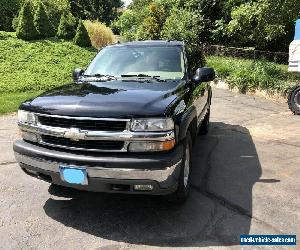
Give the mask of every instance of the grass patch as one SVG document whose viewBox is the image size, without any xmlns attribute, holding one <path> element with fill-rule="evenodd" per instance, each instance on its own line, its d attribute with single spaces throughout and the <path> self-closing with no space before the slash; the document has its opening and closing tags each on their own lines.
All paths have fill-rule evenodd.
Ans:
<svg viewBox="0 0 300 250">
<path fill-rule="evenodd" d="M 40 40 L 32 42 L 27 42 L 16 38 L 14 33 L 6 33 L 5 38 L 0 40 L 0 93 L 31 91 L 41 91 L 48 90 L 54 87 L 71 82 L 72 70 L 77 67 L 82 68 L 86 67 L 96 53 L 96 49 L 87 49 L 79 47 L 69 42 L 54 39 L 46 40 Z"/>
<path fill-rule="evenodd" d="M 0 32 L 0 113 L 5 113 L 15 111 L 21 102 L 28 98 L 58 86 L 72 82 L 72 72 L 74 68 L 85 68 L 96 54 L 97 50 L 93 48 L 82 48 L 75 45 L 71 42 L 58 39 L 41 40 L 29 42 L 21 40 L 16 38 L 15 33 L 9 32 Z"/>
<path fill-rule="evenodd" d="M 216 72 L 218 78 L 226 81 L 231 88 L 237 87 L 240 92 L 244 93 L 248 92 L 252 92 L 256 90 L 265 90 L 270 93 L 276 92 L 285 95 L 287 94 L 289 90 L 300 82 L 300 74 L 297 74 L 288 72 L 288 66 L 269 62 L 260 60 L 250 60 L 235 58 L 225 57 L 209 56 L 205 59 L 207 59 L 207 64 L 211 67 L 215 68 Z"/>
<path fill-rule="evenodd" d="M 41 93 L 39 92 L 25 92 L 23 93 L 8 93 L 0 94 L 0 114 L 3 114 L 17 111 L 18 108 L 21 103 L 25 101 L 35 97 L 39 95 Z"/>
</svg>

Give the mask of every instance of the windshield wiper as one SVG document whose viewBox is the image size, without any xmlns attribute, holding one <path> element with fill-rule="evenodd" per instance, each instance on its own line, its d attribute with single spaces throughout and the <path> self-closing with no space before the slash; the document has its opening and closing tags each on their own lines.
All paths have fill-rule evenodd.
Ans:
<svg viewBox="0 0 300 250">
<path fill-rule="evenodd" d="M 127 75 L 121 75 L 122 78 L 126 78 L 126 77 L 130 78 L 131 77 L 146 78 L 151 78 L 156 80 L 157 81 L 162 82 L 166 82 L 166 80 L 161 79 L 160 76 L 153 76 L 145 74 L 135 74 L 137 75 L 131 74 L 131 75 L 129 74 Z"/>
<path fill-rule="evenodd" d="M 109 78 L 107 79 L 114 80 L 118 78 L 115 76 L 110 75 L 98 74 L 94 74 L 92 75 L 82 75 L 85 77 L 89 77 L 104 78 Z"/>
</svg>

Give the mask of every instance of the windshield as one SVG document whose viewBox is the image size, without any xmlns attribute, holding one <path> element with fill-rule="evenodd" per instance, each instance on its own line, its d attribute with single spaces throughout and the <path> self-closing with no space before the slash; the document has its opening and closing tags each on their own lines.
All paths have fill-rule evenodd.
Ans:
<svg viewBox="0 0 300 250">
<path fill-rule="evenodd" d="M 121 77 L 122 76 L 152 76 L 160 77 L 164 79 L 181 79 L 184 77 L 185 69 L 184 59 L 182 51 L 180 47 L 163 47 L 147 46 L 140 47 L 126 46 L 109 47 L 105 48 L 97 55 L 88 68 L 85 73 L 85 75 L 105 75 Z"/>
</svg>

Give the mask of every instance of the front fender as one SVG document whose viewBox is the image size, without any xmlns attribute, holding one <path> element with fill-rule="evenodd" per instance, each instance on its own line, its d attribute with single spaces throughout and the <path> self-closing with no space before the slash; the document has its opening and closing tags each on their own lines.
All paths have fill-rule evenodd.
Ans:
<svg viewBox="0 0 300 250">
<path fill-rule="evenodd" d="M 179 121 L 180 121 L 179 125 L 178 142 L 182 141 L 186 136 L 188 130 L 190 126 L 195 119 L 197 119 L 197 115 L 196 108 L 193 106 L 191 106 L 184 112 Z"/>
</svg>

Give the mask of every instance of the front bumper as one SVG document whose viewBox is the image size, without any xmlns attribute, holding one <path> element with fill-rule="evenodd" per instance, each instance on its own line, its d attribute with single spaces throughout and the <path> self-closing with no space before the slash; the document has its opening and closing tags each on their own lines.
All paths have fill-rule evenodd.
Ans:
<svg viewBox="0 0 300 250">
<path fill-rule="evenodd" d="M 182 145 L 178 145 L 175 149 L 168 153 L 136 154 L 123 153 L 113 154 L 103 154 L 99 153 L 95 154 L 84 155 L 54 150 L 42 147 L 28 143 L 22 140 L 18 140 L 14 144 L 15 157 L 19 164 L 27 173 L 48 181 L 58 185 L 66 186 L 82 190 L 101 192 L 141 193 L 141 191 L 134 191 L 133 185 L 153 185 L 153 191 L 142 192 L 150 194 L 168 194 L 176 191 L 183 153 Z M 60 175 L 60 165 L 86 168 L 88 177 L 89 184 L 85 186 L 69 184 L 61 180 Z"/>
</svg>

